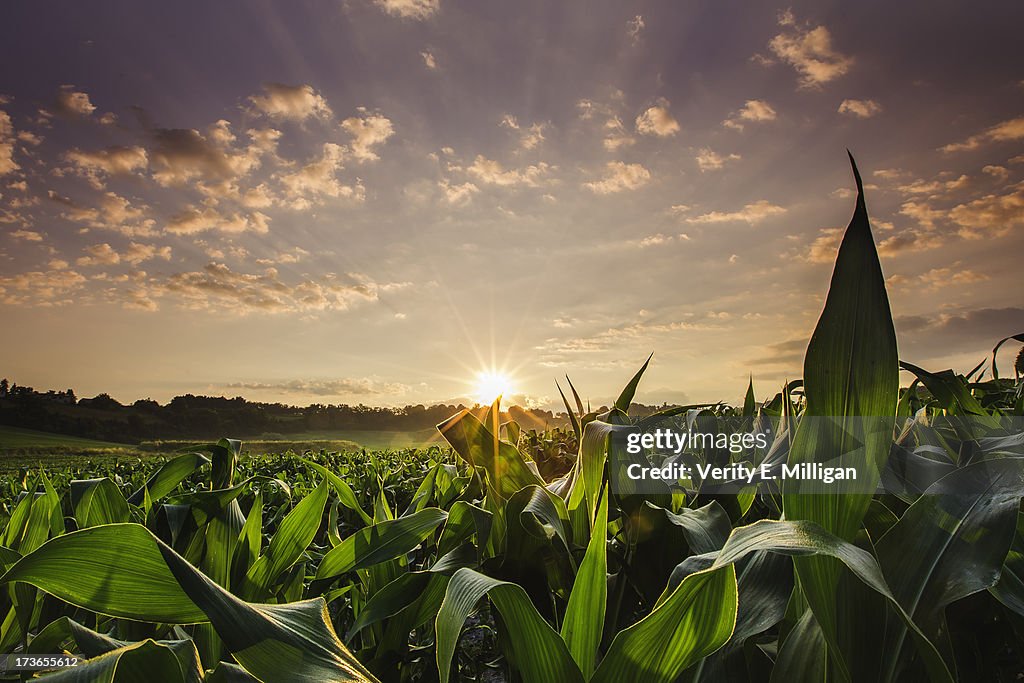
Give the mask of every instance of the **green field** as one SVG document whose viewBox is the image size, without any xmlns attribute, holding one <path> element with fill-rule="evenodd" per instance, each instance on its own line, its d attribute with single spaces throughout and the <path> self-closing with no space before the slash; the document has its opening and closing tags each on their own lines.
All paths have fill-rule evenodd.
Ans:
<svg viewBox="0 0 1024 683">
<path fill-rule="evenodd" d="M 291 434 L 260 434 L 241 437 L 250 452 L 281 453 L 291 450 L 296 452 L 328 450 L 335 451 L 364 449 L 371 450 L 394 450 L 425 447 L 443 443 L 435 429 L 413 431 L 357 430 L 334 430 L 302 432 Z M 10 457 L 21 455 L 81 453 L 80 454 L 121 456 L 128 454 L 141 456 L 176 450 L 191 444 L 209 441 L 204 438 L 144 441 L 140 444 L 108 442 L 74 436 L 0 425 L 0 454 Z"/>
<path fill-rule="evenodd" d="M 131 448 L 131 445 L 101 441 L 7 426 L 0 426 L 0 450 L 21 449 L 50 449 L 54 448 L 69 449 L 114 449 Z"/>
<path fill-rule="evenodd" d="M 122 463 L 153 459 L 210 439 L 183 439 L 146 441 L 139 444 L 116 443 L 0 425 L 0 473 L 17 471 L 22 468 L 84 468 L 105 463 Z M 293 434 L 262 434 L 243 439 L 245 454 L 274 454 L 314 452 L 379 451 L 396 451 L 444 444 L 436 430 L 402 431 L 360 430 L 330 430 L 305 432 Z"/>
<path fill-rule="evenodd" d="M 274 439 L 265 434 L 253 436 L 245 440 L 251 442 L 289 441 L 294 442 L 330 442 L 345 441 L 354 443 L 367 450 L 377 450 L 419 448 L 443 442 L 435 428 L 416 431 L 351 430 L 308 431 L 292 434 L 274 435 Z"/>
</svg>

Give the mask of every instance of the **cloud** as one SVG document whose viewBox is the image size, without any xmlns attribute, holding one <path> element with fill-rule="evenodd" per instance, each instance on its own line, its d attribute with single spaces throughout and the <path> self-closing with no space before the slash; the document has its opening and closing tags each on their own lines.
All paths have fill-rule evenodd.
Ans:
<svg viewBox="0 0 1024 683">
<path fill-rule="evenodd" d="M 808 338 L 795 338 L 766 345 L 769 353 L 747 361 L 753 365 L 786 365 L 798 368 L 802 363 L 808 344 Z"/>
<path fill-rule="evenodd" d="M 841 103 L 838 109 L 838 113 L 850 115 L 859 118 L 869 118 L 882 112 L 882 107 L 875 101 L 870 99 L 864 100 L 848 99 L 844 99 Z"/>
<path fill-rule="evenodd" d="M 235 141 L 236 137 L 231 130 L 231 122 L 225 119 L 220 119 L 209 127 L 208 132 L 208 137 L 221 147 L 227 147 Z"/>
<path fill-rule="evenodd" d="M 799 75 L 799 88 L 817 88 L 847 73 L 854 62 L 853 58 L 844 55 L 833 48 L 831 35 L 825 26 L 812 27 L 808 24 L 798 25 L 792 13 L 788 10 L 780 14 L 778 22 L 784 30 L 770 40 L 769 49 L 782 61 L 793 67 Z"/>
<path fill-rule="evenodd" d="M 19 131 L 17 135 L 18 140 L 32 146 L 38 146 L 43 142 L 43 138 L 30 131 Z"/>
<path fill-rule="evenodd" d="M 500 162 L 488 159 L 479 154 L 475 159 L 473 164 L 466 169 L 467 173 L 477 179 L 482 183 L 505 187 L 522 185 L 529 186 L 536 186 L 539 180 L 545 176 L 552 169 L 547 163 L 543 162 L 520 169 L 512 169 L 506 170 Z"/>
<path fill-rule="evenodd" d="M 902 203 L 899 213 L 914 219 L 922 228 L 931 229 L 934 225 L 935 221 L 940 219 L 944 216 L 943 212 L 936 210 L 924 202 L 913 201 Z"/>
<path fill-rule="evenodd" d="M 1018 183 L 1011 191 L 1004 194 L 990 194 L 967 203 L 959 204 L 949 211 L 949 215 L 952 221 L 961 227 L 960 236 L 967 238 L 979 238 L 985 236 L 1002 236 L 1008 234 L 1012 229 L 1024 226 L 1024 183 Z"/>
<path fill-rule="evenodd" d="M 501 126 L 520 133 L 519 142 L 520 149 L 529 150 L 536 148 L 539 144 L 545 140 L 544 131 L 548 126 L 543 123 L 535 123 L 525 129 L 521 128 L 516 117 L 510 114 L 505 114 L 500 123 Z"/>
<path fill-rule="evenodd" d="M 249 99 L 255 110 L 272 118 L 303 121 L 311 117 L 327 118 L 332 115 L 331 109 L 321 94 L 308 84 L 293 86 L 271 82 L 262 85 L 263 94 L 251 96 Z"/>
<path fill-rule="evenodd" d="M 896 188 L 900 193 L 911 195 L 920 194 L 933 195 L 929 198 L 936 199 L 934 195 L 942 193 L 950 192 L 961 189 L 967 186 L 969 179 L 965 174 L 958 177 L 947 181 L 941 180 L 935 180 L 927 181 L 923 179 L 916 179 L 912 182 L 900 185 Z"/>
<path fill-rule="evenodd" d="M 894 180 L 907 175 L 907 172 L 901 169 L 892 168 L 875 170 L 872 175 L 875 177 L 885 180 Z"/>
<path fill-rule="evenodd" d="M 257 211 L 250 214 L 234 213 L 227 215 L 221 213 L 213 207 L 206 207 L 202 209 L 194 207 L 189 207 L 173 216 L 166 225 L 166 231 L 172 234 L 189 235 L 212 230 L 216 230 L 224 233 L 235 234 L 249 231 L 259 234 L 266 234 L 269 229 L 269 217 Z"/>
<path fill-rule="evenodd" d="M 674 241 L 674 237 L 671 235 L 667 235 L 660 233 L 642 238 L 637 244 L 641 248 L 645 248 L 655 246 L 661 246 L 669 244 Z"/>
<path fill-rule="evenodd" d="M 367 114 L 365 109 L 360 108 L 361 116 L 347 118 L 340 125 L 354 137 L 351 144 L 352 154 L 357 160 L 364 161 L 376 160 L 380 157 L 372 149 L 383 143 L 394 134 L 392 122 L 382 115 L 376 113 Z"/>
<path fill-rule="evenodd" d="M 96 108 L 91 102 L 88 94 L 84 92 L 76 90 L 75 85 L 62 85 L 58 91 L 56 98 L 55 107 L 57 113 L 67 116 L 77 116 L 86 117 L 93 113 Z"/>
<path fill-rule="evenodd" d="M 592 334 L 571 338 L 550 338 L 545 340 L 543 345 L 534 347 L 543 354 L 541 364 L 550 367 L 560 365 L 559 358 L 568 355 L 599 352 L 622 347 L 627 344 L 634 348 L 640 342 L 656 336 L 684 332 L 719 330 L 723 329 L 722 320 L 729 316 L 711 312 L 702 317 L 697 317 L 687 313 L 682 319 L 666 322 L 635 322 L 605 329 Z M 578 327 L 575 320 L 568 325 L 556 324 L 558 328 L 573 328 Z"/>
<path fill-rule="evenodd" d="M 987 165 L 982 168 L 982 172 L 998 181 L 1004 181 L 1008 178 L 1010 173 L 1008 169 L 1003 166 L 997 165 Z"/>
<path fill-rule="evenodd" d="M 281 176 L 280 180 L 284 187 L 292 209 L 305 210 L 315 203 L 321 202 L 323 196 L 351 199 L 361 202 L 365 195 L 365 189 L 358 182 L 354 185 L 344 185 L 336 178 L 336 172 L 343 167 L 344 148 L 334 143 L 324 143 L 320 157 L 294 172 Z"/>
<path fill-rule="evenodd" d="M 728 212 L 713 211 L 694 217 L 690 217 L 683 219 L 689 223 L 711 223 L 744 222 L 752 225 L 760 222 L 767 218 L 785 213 L 786 209 L 780 206 L 774 205 L 766 200 L 760 200 L 751 204 L 746 205 L 738 211 Z"/>
<path fill-rule="evenodd" d="M 132 205 L 129 200 L 112 192 L 104 192 L 95 207 L 82 206 L 50 190 L 48 194 L 49 199 L 63 206 L 62 217 L 67 220 L 85 224 L 90 228 L 112 230 L 130 237 L 148 237 L 154 234 L 155 220 L 144 217 L 148 207 Z"/>
<path fill-rule="evenodd" d="M 45 307 L 65 305 L 73 302 L 72 296 L 81 290 L 87 279 L 75 271 L 64 269 L 52 269 L 47 271 L 33 271 L 12 275 L 0 275 L 0 303 L 19 306 L 32 305 Z"/>
<path fill-rule="evenodd" d="M 978 134 L 971 136 L 962 142 L 947 144 L 939 149 L 944 152 L 949 153 L 974 150 L 986 144 L 997 142 L 1015 141 L 1024 138 L 1024 117 L 1018 117 L 997 124 Z"/>
<path fill-rule="evenodd" d="M 82 266 L 115 265 L 123 262 L 136 266 L 145 261 L 157 258 L 167 261 L 171 259 L 171 250 L 169 246 L 159 247 L 152 245 L 132 242 L 124 252 L 119 253 L 111 245 L 104 243 L 89 246 L 84 249 L 86 255 L 77 259 L 75 264 Z"/>
<path fill-rule="evenodd" d="M 636 118 L 635 124 L 637 132 L 644 135 L 654 135 L 660 137 L 665 137 L 674 135 L 681 129 L 678 123 L 669 112 L 669 104 L 667 100 L 661 99 L 659 103 L 649 108 Z"/>
<path fill-rule="evenodd" d="M 831 263 L 835 261 L 836 254 L 845 232 L 844 228 L 824 228 L 819 230 L 819 236 L 812 242 L 804 256 L 805 260 L 815 263 Z"/>
<path fill-rule="evenodd" d="M 9 236 L 15 239 L 30 242 L 43 242 L 43 237 L 39 232 L 23 229 L 19 229 L 9 233 Z"/>
<path fill-rule="evenodd" d="M 237 382 L 224 385 L 228 389 L 242 389 L 299 395 L 330 397 L 369 396 L 399 396 L 407 393 L 411 388 L 407 385 L 395 382 L 386 382 L 370 378 L 340 378 L 342 379 L 302 380 L 290 380 L 266 382 Z"/>
<path fill-rule="evenodd" d="M 1007 307 L 1003 308 L 985 308 L 948 312 L 901 316 L 894 320 L 897 330 L 903 333 L 913 333 L 901 338 L 901 347 L 906 346 L 915 350 L 915 354 L 906 357 L 917 364 L 923 356 L 944 357 L 962 351 L 972 351 L 977 353 L 979 359 L 989 352 L 995 341 L 1024 329 L 1024 308 Z"/>
<path fill-rule="evenodd" d="M 522 135 L 520 139 L 520 148 L 524 150 L 532 150 L 545 140 L 544 131 L 547 126 L 542 123 L 535 123 L 530 126 Z"/>
<path fill-rule="evenodd" d="M 102 173 L 108 175 L 128 175 L 146 168 L 148 164 L 148 152 L 141 146 L 112 146 L 96 151 L 85 151 L 75 148 L 65 154 L 66 160 L 75 165 L 85 176 L 93 181 L 94 186 L 101 186 L 98 174 Z"/>
<path fill-rule="evenodd" d="M 276 268 L 267 268 L 261 273 L 242 273 L 231 270 L 226 264 L 210 263 L 201 270 L 178 273 L 163 280 L 148 283 L 144 291 L 138 292 L 150 299 L 166 298 L 185 308 L 196 310 L 225 310 L 241 314 L 258 313 L 308 313 L 324 311 L 345 311 L 363 303 L 378 301 L 381 294 L 409 287 L 410 283 L 378 283 L 357 274 L 349 274 L 342 280 L 330 273 L 316 279 L 301 279 L 295 283 L 282 280 Z"/>
<path fill-rule="evenodd" d="M 634 46 L 638 45 L 641 40 L 641 34 L 645 27 L 645 22 L 641 14 L 634 17 L 627 21 L 627 34 Z"/>
<path fill-rule="evenodd" d="M 722 169 L 727 162 L 732 161 L 740 160 L 741 156 L 737 154 L 731 154 L 723 156 L 708 148 L 701 148 L 698 152 L 695 158 L 702 173 L 703 172 Z"/>
<path fill-rule="evenodd" d="M 291 264 L 299 263 L 310 256 L 310 252 L 300 247 L 295 247 L 288 251 L 280 252 L 268 258 L 257 259 L 256 263 L 260 265 L 268 265 Z"/>
<path fill-rule="evenodd" d="M 647 183 L 651 177 L 651 173 L 639 163 L 627 164 L 621 161 L 613 161 L 606 164 L 604 175 L 600 180 L 584 183 L 585 187 L 597 194 L 608 194 L 628 190 L 635 190 Z"/>
<path fill-rule="evenodd" d="M 425 50 L 420 53 L 420 55 L 423 60 L 426 67 L 431 70 L 437 70 L 437 65 L 436 58 L 432 52 L 428 50 Z"/>
<path fill-rule="evenodd" d="M 77 265 L 82 266 L 113 265 L 120 262 L 120 256 L 108 243 L 103 243 L 86 247 L 84 250 L 87 255 L 77 259 Z"/>
<path fill-rule="evenodd" d="M 932 291 L 951 285 L 961 286 L 986 281 L 990 279 L 987 275 L 967 269 L 961 269 L 959 261 L 951 267 L 935 268 L 915 276 L 894 275 L 887 279 L 887 284 L 891 286 L 900 286 L 907 287 L 916 286 Z"/>
<path fill-rule="evenodd" d="M 606 150 L 611 151 L 615 151 L 622 147 L 629 146 L 635 143 L 635 139 L 628 133 L 619 116 L 612 116 L 604 123 L 605 137 L 602 143 Z"/>
<path fill-rule="evenodd" d="M 881 241 L 876 249 L 881 257 L 892 257 L 904 252 L 919 252 L 939 248 L 944 245 L 945 239 L 939 234 L 925 230 L 905 230 L 898 234 Z"/>
<path fill-rule="evenodd" d="M 15 139 L 14 128 L 10 116 L 4 111 L 0 111 L 0 176 L 8 174 L 19 169 L 19 165 L 14 161 Z"/>
<path fill-rule="evenodd" d="M 748 100 L 742 108 L 723 121 L 721 125 L 731 128 L 742 131 L 744 128 L 744 122 L 761 122 L 772 121 L 777 118 L 777 113 L 773 107 L 763 100 Z"/>
<path fill-rule="evenodd" d="M 168 262 L 171 258 L 172 251 L 170 246 L 158 247 L 154 245 L 136 243 L 132 242 L 126 250 L 120 254 L 122 261 L 129 263 L 133 265 L 137 265 L 142 262 L 158 258 Z"/>
<path fill-rule="evenodd" d="M 472 200 L 472 195 L 479 193 L 479 188 L 474 184 L 468 181 L 457 185 L 451 184 L 446 180 L 441 180 L 439 185 L 448 203 L 453 205 L 460 206 L 467 204 Z"/>
<path fill-rule="evenodd" d="M 405 19 L 424 20 L 430 18 L 440 10 L 440 0 L 373 0 L 375 4 L 389 14 Z"/>
<path fill-rule="evenodd" d="M 157 129 L 153 132 L 155 143 L 150 155 L 154 179 L 161 185 L 180 185 L 195 179 L 202 179 L 215 181 L 246 174 L 258 165 L 258 158 L 264 149 L 258 144 L 249 151 L 238 154 L 229 154 L 220 145 L 193 129 Z M 223 128 L 218 135 L 223 140 Z M 261 144 L 266 144 L 267 140 L 261 140 Z"/>
</svg>

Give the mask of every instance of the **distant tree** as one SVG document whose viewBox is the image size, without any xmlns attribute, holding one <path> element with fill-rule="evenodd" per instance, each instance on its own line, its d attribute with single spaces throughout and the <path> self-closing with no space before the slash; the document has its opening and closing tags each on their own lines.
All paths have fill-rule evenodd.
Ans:
<svg viewBox="0 0 1024 683">
<path fill-rule="evenodd" d="M 0 397 L 6 397 L 9 392 L 9 384 L 7 378 L 3 378 L 0 382 Z"/>
<path fill-rule="evenodd" d="M 78 404 L 102 410 L 114 410 L 124 407 L 107 393 L 102 393 L 90 399 L 82 399 Z"/>
<path fill-rule="evenodd" d="M 159 403 L 151 399 L 139 399 L 132 403 L 132 407 L 138 410 L 149 413 L 154 413 L 159 411 L 161 407 Z"/>
</svg>

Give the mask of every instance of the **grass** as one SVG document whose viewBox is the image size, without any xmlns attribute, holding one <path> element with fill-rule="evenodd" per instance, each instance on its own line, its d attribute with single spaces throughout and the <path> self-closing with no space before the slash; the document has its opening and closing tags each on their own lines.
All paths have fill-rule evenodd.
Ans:
<svg viewBox="0 0 1024 683">
<path fill-rule="evenodd" d="M 49 449 L 53 448 L 76 449 L 104 449 L 129 448 L 129 445 L 102 441 L 8 426 L 0 426 L 0 450 L 17 449 Z"/>
<path fill-rule="evenodd" d="M 253 436 L 249 441 L 266 443 L 277 441 L 305 442 L 312 443 L 326 441 L 330 442 L 345 441 L 353 443 L 368 450 L 378 450 L 420 448 L 443 443 L 435 428 L 415 431 L 359 430 L 334 430 L 302 432 L 294 434 L 281 435 L 271 439 L 265 434 Z"/>
</svg>

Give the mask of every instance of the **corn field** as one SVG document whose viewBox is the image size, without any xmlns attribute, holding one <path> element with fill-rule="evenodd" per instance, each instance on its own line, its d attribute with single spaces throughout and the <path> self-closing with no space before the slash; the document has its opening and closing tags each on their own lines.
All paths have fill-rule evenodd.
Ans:
<svg viewBox="0 0 1024 683">
<path fill-rule="evenodd" d="M 994 357 L 965 374 L 926 370 L 900 360 L 890 307 L 858 177 L 858 203 L 838 253 L 826 301 L 807 348 L 802 377 L 759 401 L 750 388 L 743 405 L 683 406 L 635 421 L 628 412 L 646 363 L 605 413 L 589 413 L 573 385 L 562 395 L 572 428 L 538 435 L 502 419 L 497 402 L 482 419 L 465 410 L 437 426 L 451 448 L 340 455 L 331 453 L 243 458 L 236 439 L 198 446 L 145 471 L 120 467 L 104 472 L 32 471 L 2 482 L 5 520 L 0 540 L 0 653 L 77 655 L 79 666 L 40 674 L 47 681 L 228 682 L 382 681 L 671 682 L 680 681 L 1017 681 L 1024 673 L 1024 380 L 1001 377 Z M 633 491 L 614 475 L 630 458 L 620 437 L 661 423 L 684 426 L 696 419 L 727 424 L 737 417 L 772 428 L 772 442 L 744 456 L 753 464 L 812 463 L 846 447 L 844 425 L 869 416 L 884 428 L 861 441 L 870 492 L 833 495 L 755 484 L 733 493 L 703 492 L 700 481 L 660 482 L 654 491 Z M 730 452 L 692 451 L 691 461 L 729 463 Z"/>
</svg>

